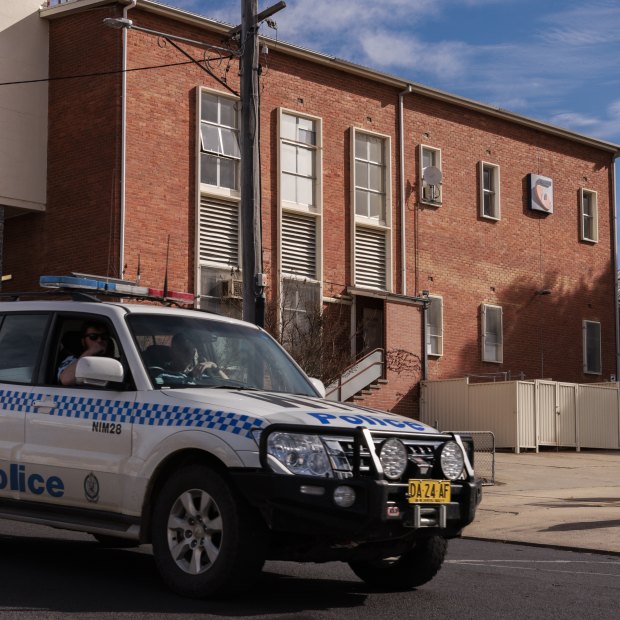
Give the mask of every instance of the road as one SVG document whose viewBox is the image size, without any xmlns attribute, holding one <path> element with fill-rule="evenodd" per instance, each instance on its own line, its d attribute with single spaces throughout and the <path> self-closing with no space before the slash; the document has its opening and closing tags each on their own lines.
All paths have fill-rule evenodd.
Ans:
<svg viewBox="0 0 620 620">
<path fill-rule="evenodd" d="M 4 620 L 31 617 L 50 619 L 73 615 L 80 618 L 183 619 L 204 617 L 261 620 L 265 618 L 284 620 L 407 618 L 501 619 L 594 617 L 598 619 L 617 618 L 620 598 L 620 557 L 470 540 L 452 540 L 448 558 L 440 573 L 433 581 L 416 591 L 401 593 L 371 592 L 345 566 L 339 563 L 303 565 L 269 562 L 255 589 L 248 589 L 239 583 L 239 596 L 227 601 L 197 601 L 178 598 L 160 584 L 148 546 L 133 550 L 105 549 L 88 536 L 10 522 L 0 522 L 0 618 Z"/>
</svg>

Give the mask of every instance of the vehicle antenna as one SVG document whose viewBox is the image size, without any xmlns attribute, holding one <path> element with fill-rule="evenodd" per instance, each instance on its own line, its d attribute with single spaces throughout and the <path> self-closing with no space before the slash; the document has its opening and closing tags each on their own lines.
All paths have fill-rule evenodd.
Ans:
<svg viewBox="0 0 620 620">
<path fill-rule="evenodd" d="M 167 242 L 166 260 L 165 269 L 164 281 L 163 288 L 163 294 L 164 300 L 168 295 L 168 273 L 169 253 L 170 235 L 168 235 Z"/>
</svg>

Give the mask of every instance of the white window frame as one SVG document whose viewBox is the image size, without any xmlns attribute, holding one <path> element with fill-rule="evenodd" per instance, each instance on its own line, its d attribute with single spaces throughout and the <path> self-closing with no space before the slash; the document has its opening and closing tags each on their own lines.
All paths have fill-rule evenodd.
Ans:
<svg viewBox="0 0 620 620">
<path fill-rule="evenodd" d="M 322 256 L 323 240 L 322 219 L 323 205 L 322 170 L 322 118 L 305 114 L 281 107 L 278 111 L 278 195 L 279 199 L 278 222 L 278 236 L 279 242 L 278 265 L 279 280 L 284 277 L 290 278 L 296 275 L 283 270 L 283 217 L 285 213 L 313 218 L 316 226 L 316 245 L 315 252 L 316 260 L 315 271 L 315 281 L 322 282 L 323 264 Z M 300 204 L 284 200 L 282 189 L 282 177 L 283 173 L 282 158 L 282 143 L 294 144 L 292 140 L 282 137 L 283 115 L 287 115 L 309 120 L 315 124 L 315 144 L 313 149 L 314 157 L 314 168 L 315 172 L 313 182 L 314 205 L 309 205 Z"/>
<path fill-rule="evenodd" d="M 428 307 L 427 312 L 426 338 L 427 338 L 427 355 L 440 358 L 443 354 L 443 297 L 435 295 L 430 295 L 429 299 L 431 302 Z M 439 309 L 436 311 L 437 321 L 433 321 L 433 314 L 431 310 L 434 307 Z"/>
<path fill-rule="evenodd" d="M 584 188 L 580 188 L 580 222 L 581 240 L 596 243 L 599 241 L 598 234 L 598 207 L 597 192 Z M 588 236 L 586 233 L 586 223 L 590 217 L 591 218 L 592 228 L 592 236 Z M 590 213 L 586 213 L 586 204 L 589 200 Z"/>
<path fill-rule="evenodd" d="M 243 246 L 240 216 L 240 190 L 202 183 L 201 176 L 202 128 L 202 95 L 205 94 L 237 102 L 238 98 L 218 90 L 206 87 L 198 86 L 196 90 L 196 149 L 195 172 L 196 176 L 195 215 L 195 276 L 197 300 L 196 305 L 200 306 L 203 299 L 202 270 L 206 269 L 215 273 L 215 277 L 219 279 L 226 273 L 226 279 L 242 279 L 241 271 Z M 216 261 L 200 261 L 201 247 L 201 213 L 203 199 L 218 202 L 230 202 L 236 204 L 239 219 L 237 240 L 239 265 L 235 266 Z M 240 179 L 241 158 L 237 165 L 237 179 Z M 237 113 L 237 122 L 240 131 L 239 113 Z M 204 299 L 211 298 L 204 295 Z"/>
<path fill-rule="evenodd" d="M 278 113 L 278 194 L 280 198 L 280 204 L 282 208 L 320 214 L 322 210 L 322 118 L 283 108 L 279 108 Z M 282 179 L 285 174 L 295 177 L 312 179 L 312 186 L 313 202 L 309 204 L 285 200 L 283 194 Z M 313 167 L 313 175 L 309 176 L 284 170 L 283 163 L 283 148 L 285 144 L 300 150 L 312 153 Z M 283 136 L 284 119 L 285 115 L 312 122 L 314 126 L 315 143 L 311 144 L 288 137 Z"/>
<path fill-rule="evenodd" d="M 483 303 L 481 306 L 481 347 L 482 361 L 484 362 L 497 363 L 503 363 L 503 310 L 501 306 Z M 487 330 L 487 316 L 490 311 L 499 313 L 499 334 L 497 334 L 497 343 L 490 343 L 495 345 L 497 355 L 493 358 L 487 355 L 486 349 L 490 334 L 492 333 Z"/>
<path fill-rule="evenodd" d="M 278 237 L 279 241 L 278 262 L 278 282 L 281 313 L 278 318 L 282 327 L 285 313 L 292 313 L 292 309 L 284 306 L 288 302 L 285 298 L 285 281 L 292 281 L 296 280 L 311 283 L 316 283 L 318 287 L 318 300 L 322 298 L 323 259 L 322 255 L 323 241 L 323 193 L 322 172 L 323 168 L 322 155 L 322 118 L 285 108 L 278 108 L 278 140 L 277 159 L 278 199 L 279 203 L 278 216 Z M 284 239 L 284 220 L 286 214 L 313 219 L 316 227 L 315 242 L 315 278 L 308 278 L 305 274 L 299 275 L 284 270 L 284 259 L 283 255 Z M 288 144 L 311 151 L 313 155 L 314 174 L 312 178 L 313 188 L 313 204 L 305 204 L 293 202 L 284 199 L 282 187 L 283 168 L 283 144 Z M 283 136 L 283 115 L 309 120 L 314 124 L 315 144 L 310 146 L 306 143 Z M 294 312 L 301 317 L 308 313 L 308 309 L 298 310 Z"/>
<path fill-rule="evenodd" d="M 501 219 L 500 182 L 500 169 L 499 165 L 483 161 L 479 161 L 479 178 L 480 190 L 479 201 L 480 217 L 496 221 Z M 485 213 L 485 198 L 490 196 L 491 208 L 491 214 Z M 491 173 L 491 186 L 486 188 L 485 181 L 485 173 L 488 169 Z"/>
<path fill-rule="evenodd" d="M 442 163 L 442 156 L 441 149 L 420 143 L 419 148 L 419 203 L 428 204 L 437 207 L 441 206 L 443 201 L 443 181 L 433 191 L 433 198 L 429 194 L 431 186 L 423 180 L 423 174 L 425 169 L 424 160 L 425 153 L 430 153 L 432 156 L 432 162 L 430 165 L 437 167 L 443 174 Z"/>
<path fill-rule="evenodd" d="M 203 150 L 202 147 L 202 134 L 201 129 L 203 125 L 202 116 L 202 96 L 203 94 L 239 103 L 239 98 L 207 87 L 199 87 L 197 90 L 197 141 L 196 172 L 199 186 L 201 192 L 216 196 L 239 199 L 240 197 L 240 186 L 241 152 L 238 158 L 234 157 L 224 157 L 236 161 L 236 170 L 237 188 L 229 188 L 202 182 L 201 175 L 201 163 Z M 240 134 L 240 115 L 237 109 L 237 126 L 236 128 L 238 137 Z M 227 129 L 231 129 L 227 126 L 222 125 L 221 127 Z"/>
<path fill-rule="evenodd" d="M 599 321 L 583 320 L 582 326 L 583 336 L 583 374 L 602 375 L 602 351 L 601 324 Z M 588 363 L 588 336 L 589 334 L 588 325 L 598 325 L 598 342 L 595 343 L 598 349 L 598 368 L 591 368 Z"/>
<path fill-rule="evenodd" d="M 357 220 L 376 225 L 385 225 L 388 218 L 387 212 L 388 206 L 388 199 L 387 190 L 388 180 L 386 172 L 388 167 L 388 154 L 386 151 L 386 136 L 354 129 L 354 142 L 352 156 L 354 160 L 353 176 L 354 188 L 355 192 L 354 197 L 355 216 Z M 357 196 L 358 190 L 364 193 L 366 197 L 376 196 L 380 197 L 382 205 L 381 210 L 383 211 L 382 216 L 377 217 L 373 215 L 358 213 L 358 203 Z M 363 137 L 374 140 L 381 144 L 381 152 L 382 160 L 378 162 L 367 157 L 360 157 L 357 153 L 357 142 Z M 381 177 L 382 191 L 377 191 L 371 187 L 370 178 L 370 172 L 374 169 L 379 169 Z M 367 170 L 368 174 L 366 178 L 362 178 L 358 173 L 358 164 Z"/>
<path fill-rule="evenodd" d="M 350 133 L 351 137 L 350 150 L 350 174 L 351 182 L 350 201 L 352 213 L 351 222 L 352 228 L 351 261 L 352 269 L 351 280 L 357 286 L 366 287 L 356 282 L 356 265 L 357 231 L 360 227 L 379 231 L 385 235 L 385 288 L 380 290 L 391 291 L 393 286 L 392 279 L 392 179 L 392 156 L 391 139 L 390 135 L 369 131 L 352 126 Z M 370 136 L 381 140 L 383 144 L 383 169 L 384 205 L 385 217 L 383 222 L 381 219 L 357 214 L 356 193 L 357 186 L 356 171 L 356 143 L 358 135 Z"/>
</svg>

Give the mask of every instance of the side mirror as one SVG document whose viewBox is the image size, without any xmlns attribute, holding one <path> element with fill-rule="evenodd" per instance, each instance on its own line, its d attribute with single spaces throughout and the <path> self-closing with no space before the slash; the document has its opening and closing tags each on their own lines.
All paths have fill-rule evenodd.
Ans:
<svg viewBox="0 0 620 620">
<path fill-rule="evenodd" d="M 106 357 L 91 356 L 87 356 L 79 359 L 76 368 L 76 384 L 90 385 L 103 387 L 112 382 L 122 382 L 124 377 L 124 371 L 121 363 L 114 359 Z"/>
<path fill-rule="evenodd" d="M 309 378 L 311 383 L 317 391 L 318 391 L 321 398 L 325 398 L 326 394 L 326 389 L 323 383 L 320 379 L 314 378 Z"/>
</svg>

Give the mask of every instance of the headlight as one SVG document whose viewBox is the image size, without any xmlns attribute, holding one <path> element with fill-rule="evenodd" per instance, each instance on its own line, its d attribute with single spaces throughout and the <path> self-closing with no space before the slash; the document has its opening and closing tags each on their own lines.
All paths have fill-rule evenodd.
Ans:
<svg viewBox="0 0 620 620">
<path fill-rule="evenodd" d="M 459 445 L 453 441 L 447 441 L 440 449 L 440 464 L 444 477 L 450 480 L 457 480 L 463 471 L 464 465 L 464 458 L 463 453 Z"/>
<path fill-rule="evenodd" d="M 391 438 L 383 442 L 379 450 L 379 457 L 386 477 L 392 480 L 399 479 L 403 474 L 407 466 L 407 449 L 401 441 L 395 438 Z"/>
<path fill-rule="evenodd" d="M 324 477 L 330 475 L 332 471 L 327 453 L 323 444 L 319 437 L 315 435 L 306 435 L 290 433 L 274 432 L 267 439 L 267 452 L 281 463 L 288 470 L 294 474 Z"/>
</svg>

